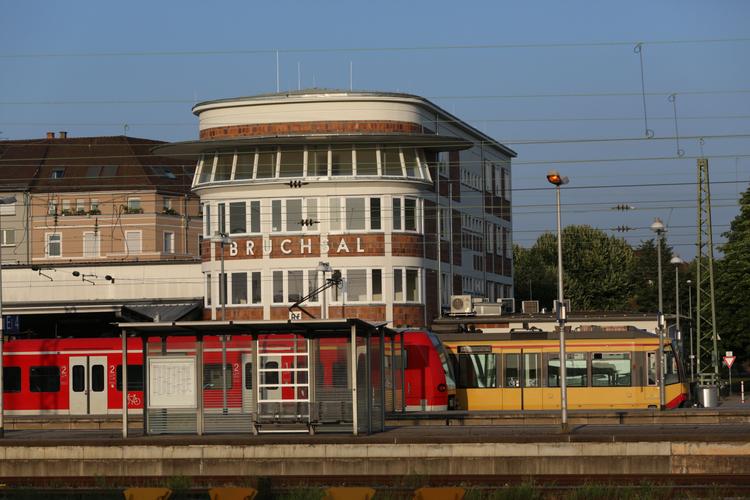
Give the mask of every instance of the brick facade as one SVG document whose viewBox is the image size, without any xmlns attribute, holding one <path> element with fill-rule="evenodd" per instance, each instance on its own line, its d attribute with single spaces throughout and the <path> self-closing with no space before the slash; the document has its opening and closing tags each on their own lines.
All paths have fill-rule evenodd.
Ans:
<svg viewBox="0 0 750 500">
<path fill-rule="evenodd" d="M 424 305 L 401 305 L 393 305 L 393 323 L 394 327 L 423 327 L 425 322 L 424 319 L 425 309 Z"/>
<path fill-rule="evenodd" d="M 412 234 L 406 234 L 392 233 L 392 255 L 395 256 L 423 257 L 424 253 L 424 238 L 422 235 Z"/>
<path fill-rule="evenodd" d="M 237 125 L 207 128 L 200 131 L 200 139 L 205 140 L 263 136 L 276 136 L 314 134 L 345 133 L 392 134 L 410 134 L 433 133 L 418 124 L 410 122 L 392 121 L 374 121 L 352 120 L 350 121 L 320 121 L 253 124 Z"/>
</svg>

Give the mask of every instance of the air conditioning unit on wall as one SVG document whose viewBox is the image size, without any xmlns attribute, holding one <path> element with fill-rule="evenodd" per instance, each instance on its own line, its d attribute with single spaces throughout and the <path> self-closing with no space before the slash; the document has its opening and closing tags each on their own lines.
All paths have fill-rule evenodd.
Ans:
<svg viewBox="0 0 750 500">
<path fill-rule="evenodd" d="M 452 295 L 450 299 L 450 315 L 472 315 L 474 311 L 471 295 Z"/>
</svg>

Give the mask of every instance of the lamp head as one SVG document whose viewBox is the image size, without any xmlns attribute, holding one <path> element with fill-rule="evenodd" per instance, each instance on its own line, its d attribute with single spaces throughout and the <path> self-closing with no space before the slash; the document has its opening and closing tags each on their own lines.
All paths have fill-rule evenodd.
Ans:
<svg viewBox="0 0 750 500">
<path fill-rule="evenodd" d="M 33 266 L 32 265 L 31 270 L 37 272 L 35 271 L 39 271 L 41 270 L 39 266 Z"/>
<path fill-rule="evenodd" d="M 76 271 L 73 271 L 72 274 L 74 277 L 78 277 L 80 276 L 80 272 Z"/>
<path fill-rule="evenodd" d="M 114 284 L 115 280 L 111 275 L 106 275 L 105 278 L 105 280 L 110 281 Z"/>
<path fill-rule="evenodd" d="M 671 258 L 670 263 L 674 265 L 679 265 L 684 264 L 684 261 L 678 256 L 676 255 Z"/>
<path fill-rule="evenodd" d="M 652 231 L 653 231 L 658 234 L 659 234 L 665 231 L 665 227 L 663 223 L 659 217 L 656 217 L 650 227 Z"/>
<path fill-rule="evenodd" d="M 552 184 L 559 187 L 560 186 L 568 183 L 569 181 L 568 177 L 561 175 L 558 171 L 554 170 L 549 170 L 546 176 L 547 180 Z"/>
</svg>

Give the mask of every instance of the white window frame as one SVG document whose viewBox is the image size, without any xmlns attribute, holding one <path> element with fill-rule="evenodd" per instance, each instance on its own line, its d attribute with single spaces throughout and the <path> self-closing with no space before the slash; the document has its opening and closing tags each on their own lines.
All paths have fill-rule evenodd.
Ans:
<svg viewBox="0 0 750 500">
<path fill-rule="evenodd" d="M 359 174 L 358 161 L 359 161 L 358 154 L 359 149 L 358 146 L 367 146 L 367 143 L 361 143 L 359 144 L 354 144 L 353 171 L 353 176 L 359 176 L 361 175 L 369 178 L 382 176 L 381 159 L 381 151 L 382 145 L 375 145 L 374 148 L 376 160 L 376 174 Z"/>
<path fill-rule="evenodd" d="M 87 231 L 82 233 L 82 245 L 83 243 L 82 253 L 84 258 L 97 258 L 101 257 L 100 241 L 101 239 L 99 234 L 95 232 L 91 231 Z M 86 239 L 87 235 L 94 235 L 94 255 L 86 255 Z"/>
<path fill-rule="evenodd" d="M 287 300 L 289 289 L 289 272 L 302 272 L 302 298 L 308 295 L 320 286 L 321 280 L 321 274 L 314 268 L 296 268 L 294 269 L 275 269 L 271 271 L 271 299 L 272 305 L 287 305 L 295 303 Z M 282 272 L 282 302 L 274 301 L 273 296 L 273 272 Z M 309 273 L 312 271 L 318 273 L 317 280 L 318 285 L 314 289 L 310 287 L 309 278 Z M 308 299 L 304 304 L 318 304 L 320 300 L 320 292 L 316 297 Z M 249 280 L 252 281 L 251 271 L 248 271 Z M 250 295 L 248 300 L 252 301 L 252 296 Z M 250 287 L 247 291 L 251 294 Z M 261 282 L 262 284 L 262 275 Z"/>
<path fill-rule="evenodd" d="M 17 214 L 16 213 L 16 208 L 17 202 L 13 202 L 13 203 L 4 204 L 0 205 L 0 216 L 13 215 Z"/>
<path fill-rule="evenodd" d="M 125 240 L 124 238 L 125 252 L 129 255 L 138 255 L 143 253 L 143 245 L 142 230 L 136 230 L 134 231 L 125 231 Z M 132 250 L 128 242 L 129 241 L 128 234 L 138 234 L 138 238 L 139 248 L 137 251 Z"/>
<path fill-rule="evenodd" d="M 316 208 L 315 220 L 319 220 L 320 214 L 320 209 L 319 198 L 315 197 L 294 197 L 282 199 L 276 198 L 270 201 L 270 233 L 275 235 L 287 233 L 291 234 L 320 233 L 320 222 L 311 226 L 303 226 L 298 230 L 290 230 L 287 226 L 287 202 L 291 200 L 300 200 L 301 205 L 302 219 L 313 218 L 309 216 L 309 201 L 314 200 Z M 281 206 L 281 223 L 280 230 L 276 231 L 273 228 L 273 201 L 279 201 Z"/>
<path fill-rule="evenodd" d="M 423 275 L 422 268 L 406 266 L 407 267 L 393 267 L 393 280 L 391 280 L 393 292 L 393 302 L 399 304 L 418 304 L 423 303 L 422 299 L 423 295 Z M 413 300 L 408 300 L 407 287 L 407 278 L 406 280 L 407 271 L 417 271 L 416 286 L 416 298 Z M 396 270 L 401 270 L 401 288 L 403 296 L 403 300 L 396 300 L 395 295 L 395 284 Z"/>
<path fill-rule="evenodd" d="M 50 258 L 58 258 L 62 257 L 63 253 L 63 247 L 62 234 L 55 232 L 53 233 L 45 233 L 45 257 Z M 59 245 L 59 254 L 53 256 L 50 252 L 50 245 L 51 241 L 50 241 L 52 237 L 57 237 Z"/>
<path fill-rule="evenodd" d="M 227 281 L 227 307 L 245 307 L 251 304 L 251 286 L 252 288 L 251 279 L 252 271 L 240 271 L 236 272 L 226 273 L 230 275 Z M 245 291 L 246 293 L 245 302 L 234 302 L 234 274 L 245 274 Z"/>
<path fill-rule="evenodd" d="M 422 234 L 423 230 L 423 223 L 422 219 L 423 209 L 423 202 L 422 198 L 414 196 L 393 196 L 391 199 L 391 207 L 390 214 L 392 219 L 394 215 L 393 206 L 393 199 L 400 199 L 400 208 L 399 212 L 400 220 L 400 229 L 394 229 L 393 218 L 390 225 L 393 232 L 402 232 L 414 234 Z M 415 229 L 406 229 L 405 223 L 406 219 L 406 199 L 415 200 Z"/>
<path fill-rule="evenodd" d="M 162 249 L 163 253 L 168 254 L 175 254 L 175 233 L 172 231 L 164 231 L 163 234 L 162 244 L 163 242 Z M 167 249 L 167 243 L 170 246 Z"/>
<path fill-rule="evenodd" d="M 13 247 L 16 245 L 15 238 L 15 229 L 2 229 L 2 231 L 0 234 L 1 241 L 0 244 L 4 247 Z M 7 237 L 8 233 L 13 235 L 13 241 L 9 242 Z"/>
<path fill-rule="evenodd" d="M 343 283 L 342 289 L 332 289 L 329 302 L 332 304 L 382 304 L 386 302 L 386 294 L 387 280 L 385 270 L 380 267 L 363 267 L 358 266 L 341 270 Z M 348 292 L 348 279 L 350 271 L 365 271 L 366 293 L 366 300 L 362 301 L 354 301 L 349 299 Z M 372 278 L 373 270 L 381 270 L 381 299 L 377 300 L 373 300 L 373 282 Z"/>
<path fill-rule="evenodd" d="M 132 210 L 143 209 L 142 203 L 140 197 L 128 197 L 127 202 L 127 206 L 128 210 Z"/>
<path fill-rule="evenodd" d="M 380 232 L 384 231 L 385 210 L 384 203 L 385 196 L 376 196 L 363 195 L 359 196 L 335 196 L 327 198 L 328 202 L 327 204 L 329 215 L 334 210 L 330 207 L 333 199 L 339 199 L 339 205 L 338 209 L 340 229 L 332 229 L 330 226 L 331 217 L 329 217 L 329 233 L 335 234 L 348 233 L 357 233 L 374 231 L 375 232 Z M 364 229 L 348 229 L 346 218 L 346 199 L 364 199 L 364 211 L 365 225 Z M 380 229 L 372 229 L 371 206 L 371 201 L 374 197 L 380 199 Z"/>
</svg>

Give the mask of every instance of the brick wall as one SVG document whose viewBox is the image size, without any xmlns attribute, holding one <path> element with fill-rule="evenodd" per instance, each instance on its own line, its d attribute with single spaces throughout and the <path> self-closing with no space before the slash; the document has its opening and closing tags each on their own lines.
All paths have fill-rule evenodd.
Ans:
<svg viewBox="0 0 750 500">
<path fill-rule="evenodd" d="M 296 135 L 326 133 L 368 133 L 375 134 L 390 133 L 411 134 L 428 132 L 420 125 L 412 122 L 390 121 L 375 121 L 353 120 L 351 121 L 322 121 L 251 124 L 208 128 L 200 131 L 200 140 L 226 138 L 285 135 Z"/>
<path fill-rule="evenodd" d="M 384 234 L 379 233 L 373 234 L 362 234 L 328 235 L 328 256 L 383 256 L 385 252 Z M 343 239 L 346 248 L 340 246 Z M 339 252 L 340 247 L 343 249 Z"/>
<path fill-rule="evenodd" d="M 328 319 L 355 318 L 373 321 L 383 321 L 386 316 L 385 305 L 348 305 L 344 306 L 340 305 L 329 305 L 328 310 Z"/>
<path fill-rule="evenodd" d="M 403 256 L 422 257 L 424 253 L 424 237 L 421 235 L 392 233 L 392 256 Z"/>
<path fill-rule="evenodd" d="M 320 257 L 320 236 L 272 236 L 269 238 L 271 243 L 271 258 L 277 258 L 314 257 Z"/>
<path fill-rule="evenodd" d="M 393 323 L 394 327 L 420 327 L 424 326 L 424 305 L 393 305 Z"/>
</svg>

